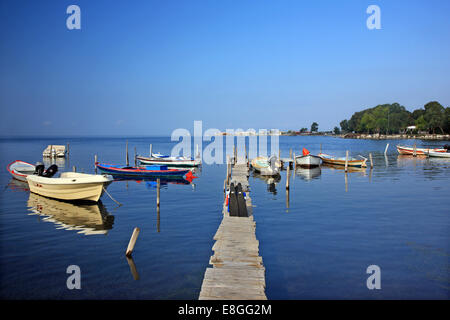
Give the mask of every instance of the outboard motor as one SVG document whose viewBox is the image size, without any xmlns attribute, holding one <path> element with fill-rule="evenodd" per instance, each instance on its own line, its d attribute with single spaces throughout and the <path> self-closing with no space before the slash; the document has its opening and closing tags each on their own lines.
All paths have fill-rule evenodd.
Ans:
<svg viewBox="0 0 450 320">
<path fill-rule="evenodd" d="M 45 168 L 44 164 L 40 162 L 37 162 L 35 166 L 35 170 L 34 175 L 42 176 L 44 172 Z"/>
<path fill-rule="evenodd" d="M 276 172 L 278 168 L 276 167 L 276 163 L 277 157 L 273 155 L 269 158 L 269 164 L 272 171 L 272 172 Z"/>
<path fill-rule="evenodd" d="M 55 175 L 58 170 L 58 169 L 57 165 L 54 164 L 52 165 L 46 170 L 45 171 L 42 175 L 43 177 L 47 177 L 49 178 Z"/>
</svg>

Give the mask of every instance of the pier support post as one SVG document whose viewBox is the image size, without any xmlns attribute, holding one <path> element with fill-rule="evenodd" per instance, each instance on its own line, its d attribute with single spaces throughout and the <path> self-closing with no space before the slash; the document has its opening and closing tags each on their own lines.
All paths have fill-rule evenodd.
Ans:
<svg viewBox="0 0 450 320">
<path fill-rule="evenodd" d="M 95 174 L 97 174 L 97 165 L 98 161 L 97 154 L 94 155 L 94 160 Z"/>
<path fill-rule="evenodd" d="M 387 154 L 388 146 L 389 148 L 389 143 L 387 143 L 384 153 L 385 156 Z"/>
<path fill-rule="evenodd" d="M 134 249 L 135 244 L 140 231 L 141 230 L 137 227 L 134 228 L 134 229 L 131 237 L 125 254 L 126 254 L 127 257 L 130 257 Z"/>
<path fill-rule="evenodd" d="M 373 164 L 372 153 L 369 153 L 370 165 L 371 170 L 373 168 Z"/>
<path fill-rule="evenodd" d="M 150 159 L 152 156 L 152 144 L 150 144 L 150 148 L 149 155 Z"/>
</svg>

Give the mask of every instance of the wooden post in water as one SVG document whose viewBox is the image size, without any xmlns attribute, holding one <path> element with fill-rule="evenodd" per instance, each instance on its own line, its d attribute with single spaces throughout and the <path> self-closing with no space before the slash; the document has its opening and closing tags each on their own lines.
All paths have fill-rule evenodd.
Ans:
<svg viewBox="0 0 450 320">
<path fill-rule="evenodd" d="M 149 150 L 150 154 L 149 152 L 149 157 L 152 157 L 152 144 L 150 144 L 150 152 Z"/>
<path fill-rule="evenodd" d="M 322 153 L 322 142 L 320 145 L 320 153 Z"/>
<path fill-rule="evenodd" d="M 135 244 L 139 234 L 140 230 L 138 227 L 135 227 L 134 229 L 131 237 L 125 254 L 126 254 L 127 257 L 130 257 L 134 249 Z"/>
<path fill-rule="evenodd" d="M 157 182 L 157 208 L 161 207 L 160 206 L 160 180 L 158 177 Z"/>
<path fill-rule="evenodd" d="M 129 166 L 129 162 L 128 149 L 128 139 L 126 142 L 126 166 Z"/>
<path fill-rule="evenodd" d="M 373 164 L 372 153 L 369 153 L 370 165 L 371 170 L 373 168 Z"/>
<path fill-rule="evenodd" d="M 76 166 L 73 166 L 73 172 L 76 172 Z"/>
<path fill-rule="evenodd" d="M 293 163 L 294 173 L 295 175 L 296 167 L 296 157 L 295 152 L 294 150 L 293 157 Z"/>
<path fill-rule="evenodd" d="M 345 172 L 349 171 L 348 170 L 348 155 L 349 153 L 347 149 L 346 153 L 345 168 Z"/>
<path fill-rule="evenodd" d="M 287 168 L 286 179 L 286 190 L 289 190 L 289 186 L 290 174 L 290 167 L 288 164 Z"/>
<path fill-rule="evenodd" d="M 97 175 L 97 163 L 98 161 L 97 154 L 94 155 L 95 172 Z"/>
<path fill-rule="evenodd" d="M 70 144 L 68 142 L 67 144 L 67 155 L 69 158 L 70 154 L 70 146 L 69 148 Z"/>
<path fill-rule="evenodd" d="M 292 148 L 290 148 L 289 158 L 292 159 Z"/>
<path fill-rule="evenodd" d="M 417 143 L 414 143 L 413 150 L 413 156 L 416 157 L 417 156 L 417 152 L 416 149 L 417 151 L 416 144 Z"/>
<path fill-rule="evenodd" d="M 387 143 L 384 153 L 385 156 L 387 154 L 388 146 L 389 148 L 389 143 Z"/>
<path fill-rule="evenodd" d="M 134 147 L 134 162 L 135 168 L 137 165 L 137 154 L 136 147 Z"/>
</svg>

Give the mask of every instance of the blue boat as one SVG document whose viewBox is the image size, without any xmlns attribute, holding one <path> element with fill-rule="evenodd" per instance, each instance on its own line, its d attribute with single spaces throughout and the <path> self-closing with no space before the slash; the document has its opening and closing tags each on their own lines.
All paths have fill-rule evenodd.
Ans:
<svg viewBox="0 0 450 320">
<path fill-rule="evenodd" d="M 182 170 L 174 169 L 170 169 L 166 166 L 149 165 L 143 166 L 136 166 L 138 167 L 116 165 L 96 162 L 94 166 L 104 173 L 106 173 L 115 176 L 143 177 L 182 177 L 186 175 L 186 177 L 192 176 L 192 172 L 188 169 Z"/>
</svg>

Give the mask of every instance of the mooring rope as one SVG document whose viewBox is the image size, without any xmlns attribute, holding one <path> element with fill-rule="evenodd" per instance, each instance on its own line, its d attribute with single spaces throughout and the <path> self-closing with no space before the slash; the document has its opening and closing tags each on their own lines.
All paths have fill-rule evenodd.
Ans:
<svg viewBox="0 0 450 320">
<path fill-rule="evenodd" d="M 104 192 L 115 202 L 120 206 L 122 205 L 121 203 L 117 201 L 109 194 L 104 186 L 102 187 Z"/>
</svg>

